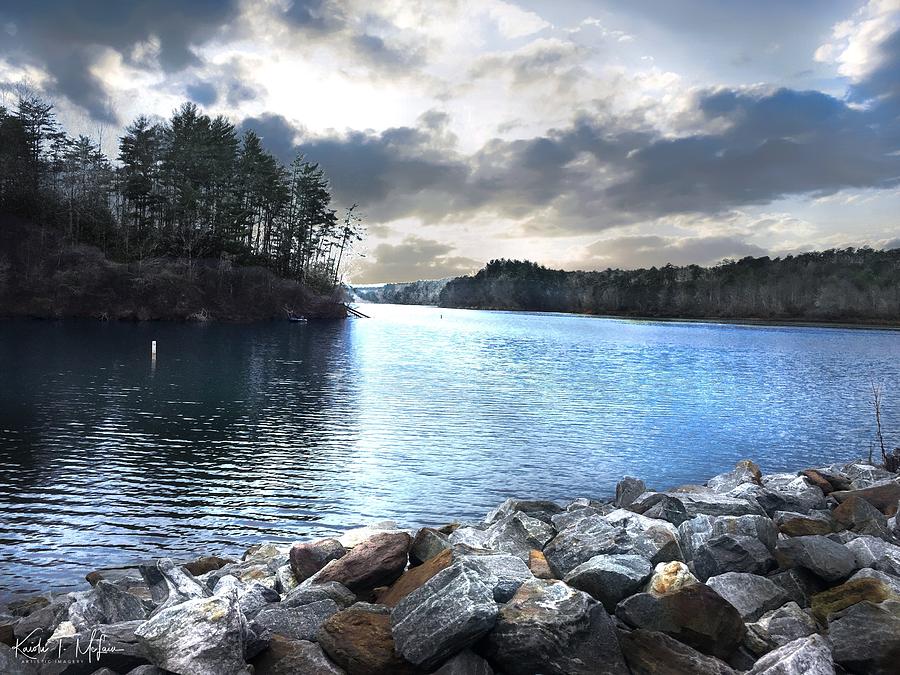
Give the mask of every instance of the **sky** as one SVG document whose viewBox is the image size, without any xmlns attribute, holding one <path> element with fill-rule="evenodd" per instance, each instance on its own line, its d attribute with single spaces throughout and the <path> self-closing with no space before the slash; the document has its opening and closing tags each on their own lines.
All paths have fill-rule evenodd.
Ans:
<svg viewBox="0 0 900 675">
<path fill-rule="evenodd" d="M 900 0 L 753 0 L 643 0 L 639 2 L 592 0 L 385 0 L 375 3 L 358 0 L 80 0 L 0 0 L 0 104 L 24 84 L 51 99 L 67 129 L 98 138 L 113 158 L 121 129 L 142 112 L 166 117 L 186 99 L 259 133 L 268 149 L 286 162 L 299 150 L 329 174 L 337 205 L 358 204 L 369 234 L 348 274 L 356 284 L 448 277 L 472 272 L 494 257 L 527 259 L 567 270 L 713 263 L 749 255 L 779 255 L 843 246 L 899 247 L 900 232 Z"/>
</svg>

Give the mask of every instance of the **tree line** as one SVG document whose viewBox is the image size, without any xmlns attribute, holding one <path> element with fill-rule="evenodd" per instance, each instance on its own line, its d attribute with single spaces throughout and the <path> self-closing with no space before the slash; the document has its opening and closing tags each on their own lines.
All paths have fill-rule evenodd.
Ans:
<svg viewBox="0 0 900 675">
<path fill-rule="evenodd" d="M 553 270 L 529 261 L 494 259 L 475 275 L 450 280 L 439 294 L 439 305 L 450 307 L 551 311 L 630 316 L 700 318 L 744 318 L 822 321 L 900 323 L 900 249 L 881 251 L 866 247 L 828 250 L 781 257 L 748 257 L 711 267 L 669 265 L 635 270 L 608 269 L 594 272 Z"/>
<path fill-rule="evenodd" d="M 190 266 L 196 259 L 221 258 L 240 265 L 262 265 L 278 275 L 322 289 L 336 285 L 354 244 L 362 240 L 362 228 L 355 204 L 339 215 L 333 205 L 329 181 L 323 169 L 300 154 L 286 167 L 263 148 L 260 137 L 250 129 L 239 135 L 235 125 L 223 116 L 209 117 L 193 103 L 185 103 L 163 122 L 141 114 L 120 136 L 116 164 L 102 152 L 100 143 L 83 135 L 72 137 L 61 128 L 51 104 L 31 94 L 20 96 L 13 108 L 0 107 L 0 211 L 25 216 L 39 227 L 50 225 L 61 229 L 69 245 L 87 244 L 99 247 L 112 260 L 129 262 L 158 257 L 183 258 Z"/>
</svg>

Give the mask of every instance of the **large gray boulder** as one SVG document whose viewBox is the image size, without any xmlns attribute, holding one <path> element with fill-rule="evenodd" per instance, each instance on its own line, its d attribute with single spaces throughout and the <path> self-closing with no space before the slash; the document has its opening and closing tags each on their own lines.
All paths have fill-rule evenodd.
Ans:
<svg viewBox="0 0 900 675">
<path fill-rule="evenodd" d="M 637 514 L 625 509 L 617 509 L 604 516 L 605 520 L 612 525 L 622 528 L 623 533 L 620 537 L 621 541 L 619 553 L 624 554 L 628 553 L 640 555 L 646 558 L 654 564 L 682 559 L 678 538 L 677 528 L 668 521 Z"/>
<path fill-rule="evenodd" d="M 622 528 L 610 524 L 603 516 L 593 515 L 564 530 L 548 543 L 543 552 L 555 576 L 562 579 L 577 566 L 595 556 L 604 554 L 621 553 L 619 540 L 624 532 Z"/>
<path fill-rule="evenodd" d="M 776 556 L 781 566 L 786 568 L 793 567 L 801 567 L 811 572 L 826 581 L 832 583 L 843 580 L 850 576 L 856 569 L 856 559 L 854 553 L 845 546 L 819 535 L 811 535 L 791 538 L 780 541 L 776 548 Z"/>
<path fill-rule="evenodd" d="M 724 662 L 714 657 L 708 656 L 662 633 L 639 629 L 632 631 L 618 631 L 619 642 L 626 661 L 633 675 L 735 675 L 735 671 Z"/>
<path fill-rule="evenodd" d="M 459 555 L 458 559 L 475 572 L 481 580 L 485 584 L 491 589 L 495 602 L 503 603 L 511 599 L 522 583 L 534 577 L 527 564 L 518 557 L 510 554 L 501 553 L 488 555 Z"/>
<path fill-rule="evenodd" d="M 616 509 L 611 505 L 605 505 L 601 507 L 587 506 L 576 508 L 568 508 L 564 511 L 551 517 L 551 523 L 558 533 L 576 524 L 582 520 L 591 516 L 604 516 Z"/>
<path fill-rule="evenodd" d="M 82 632 L 88 630 L 94 626 L 108 622 L 104 613 L 103 609 L 100 605 L 95 591 L 92 589 L 89 591 L 74 593 L 74 602 L 69 606 L 67 619 L 73 624 L 77 632 Z"/>
<path fill-rule="evenodd" d="M 615 491 L 615 506 L 621 508 L 627 507 L 642 494 L 646 491 L 646 486 L 643 480 L 625 475 L 622 480 L 617 483 Z"/>
<path fill-rule="evenodd" d="M 245 641 L 248 627 L 238 607 L 237 593 L 233 591 L 216 596 L 197 598 L 163 609 L 134 631 L 152 664 L 181 675 L 244 675 L 248 672 L 244 658 Z"/>
<path fill-rule="evenodd" d="M 527 562 L 531 550 L 542 550 L 547 543 L 555 536 L 556 532 L 553 526 L 519 511 L 515 511 L 497 520 L 486 530 L 485 547 L 509 553 L 518 557 Z"/>
<path fill-rule="evenodd" d="M 745 621 L 754 621 L 768 611 L 776 609 L 785 604 L 789 599 L 785 590 L 767 578 L 753 574 L 738 572 L 729 572 L 709 578 L 706 583 L 709 586 L 738 610 Z"/>
<path fill-rule="evenodd" d="M 165 558 L 140 566 L 140 572 L 149 588 L 153 602 L 157 605 L 154 614 L 188 600 L 208 597 L 213 594 L 210 588 L 199 581 L 192 575 L 174 564 L 171 559 Z"/>
<path fill-rule="evenodd" d="M 652 574 L 653 568 L 647 559 L 636 555 L 625 554 L 623 555 L 600 555 L 592 558 L 573 569 L 565 578 L 565 582 L 574 588 L 584 591 L 603 604 L 608 612 L 613 612 L 618 602 L 639 590 Z"/>
<path fill-rule="evenodd" d="M 643 513 L 647 511 L 665 498 L 680 504 L 679 512 L 679 522 L 672 521 L 676 526 L 685 520 L 701 515 L 724 516 L 736 516 L 753 514 L 760 515 L 767 515 L 755 500 L 753 496 L 741 497 L 735 497 L 708 492 L 665 492 L 663 493 L 645 493 L 635 500 L 628 508 L 638 513 Z"/>
<path fill-rule="evenodd" d="M 810 613 L 801 609 L 797 603 L 791 601 L 778 608 L 765 613 L 757 621 L 746 624 L 747 630 L 747 637 L 745 643 L 754 654 L 761 655 L 795 640 L 817 632 L 818 626 Z"/>
<path fill-rule="evenodd" d="M 854 554 L 857 568 L 870 567 L 895 576 L 900 576 L 900 546 L 885 541 L 878 537 L 867 535 L 860 535 L 845 544 L 846 548 Z"/>
<path fill-rule="evenodd" d="M 853 605 L 842 612 L 829 616 L 828 631 L 833 647 L 833 653 L 835 661 L 852 673 L 862 673 L 883 675 L 896 674 L 900 652 L 900 602 L 891 600 L 877 604 L 866 601 Z"/>
<path fill-rule="evenodd" d="M 484 642 L 484 652 L 494 668 L 508 675 L 532 675 L 537 672 L 546 675 L 627 675 L 628 671 L 618 644 L 611 619 L 602 606 L 585 593 L 570 587 L 562 582 L 534 579 L 523 584 L 512 599 L 501 608 L 495 626 Z"/>
<path fill-rule="evenodd" d="M 302 586 L 288 593 L 280 602 L 281 608 L 297 607 L 323 600 L 333 600 L 342 608 L 348 608 L 356 602 L 356 597 L 349 589 L 337 582 L 327 582 L 308 586 Z"/>
<path fill-rule="evenodd" d="M 776 561 L 769 549 L 757 538 L 740 535 L 722 534 L 711 538 L 695 552 L 693 561 L 696 576 L 702 581 L 714 576 L 730 572 L 743 572 L 762 575 L 768 573 L 777 566 Z"/>
<path fill-rule="evenodd" d="M 754 462 L 747 460 L 743 460 L 736 465 L 732 471 L 715 476 L 706 483 L 707 487 L 716 493 L 725 494 L 737 487 L 745 483 L 756 484 L 760 484 L 761 478 L 760 468 Z"/>
<path fill-rule="evenodd" d="M 98 604 L 103 614 L 104 619 L 103 623 L 113 624 L 136 620 L 144 620 L 147 616 L 149 610 L 142 599 L 120 588 L 111 582 L 104 580 L 99 580 L 94 587 L 93 591 L 96 596 Z"/>
<path fill-rule="evenodd" d="M 692 561 L 699 548 L 715 536 L 726 534 L 751 537 L 760 540 L 769 550 L 773 550 L 776 544 L 778 532 L 774 522 L 766 516 L 752 514 L 740 516 L 718 516 L 700 515 L 683 522 L 678 527 L 678 537 L 682 553 L 685 561 Z"/>
<path fill-rule="evenodd" d="M 834 663 L 828 641 L 820 635 L 814 634 L 799 638 L 782 646 L 759 659 L 747 675 L 835 675 Z"/>
<path fill-rule="evenodd" d="M 74 599 L 70 594 L 53 597 L 49 604 L 41 606 L 20 619 L 13 627 L 14 638 L 24 644 L 40 642 L 45 642 L 49 639 L 60 624 L 67 618 L 70 606 L 74 603 Z"/>
<path fill-rule="evenodd" d="M 227 575 L 218 580 L 213 593 L 217 595 L 229 592 L 233 589 L 237 593 L 239 609 L 247 620 L 252 619 L 262 609 L 280 600 L 279 594 L 273 589 L 258 582 L 244 584 L 231 575 Z"/>
<path fill-rule="evenodd" d="M 433 669 L 454 654 L 472 645 L 493 627 L 498 611 L 492 588 L 485 584 L 477 572 L 464 563 L 457 563 L 439 572 L 400 601 L 391 613 L 392 632 L 398 653 L 408 661 L 426 669 Z"/>
<path fill-rule="evenodd" d="M 802 608 L 810 607 L 812 596 L 825 589 L 825 583 L 820 578 L 807 570 L 799 567 L 795 567 L 772 574 L 768 578 L 786 590 L 790 599 L 795 602 Z"/>
<path fill-rule="evenodd" d="M 681 554 L 675 527 L 667 521 L 650 518 L 622 509 L 618 509 L 604 516 L 597 515 L 589 516 L 561 532 L 548 543 L 544 550 L 544 554 L 555 576 L 562 579 L 579 565 L 597 555 L 620 554 L 640 555 L 653 564 L 681 559 Z"/>
<path fill-rule="evenodd" d="M 477 527 L 467 526 L 456 528 L 449 536 L 449 540 L 452 546 L 461 545 L 477 548 L 484 548 L 486 539 L 488 535 L 485 529 Z"/>
<path fill-rule="evenodd" d="M 503 502 L 500 506 L 488 513 L 484 523 L 489 525 L 515 512 L 519 512 L 542 521 L 549 524 L 552 516 L 565 510 L 560 505 L 548 500 L 533 500 L 510 498 Z"/>
<path fill-rule="evenodd" d="M 825 496 L 821 489 L 810 482 L 806 477 L 790 475 L 782 479 L 764 476 L 762 487 L 746 483 L 729 492 L 730 496 L 741 498 L 752 498 L 770 516 L 779 511 L 794 511 L 802 513 L 826 508 Z"/>
<path fill-rule="evenodd" d="M 281 608 L 279 602 L 262 609 L 251 623 L 251 627 L 257 635 L 273 634 L 294 640 L 314 641 L 319 630 L 326 620 L 341 609 L 332 599 L 325 599 L 296 607 Z"/>
<path fill-rule="evenodd" d="M 616 609 L 616 616 L 630 626 L 664 633 L 704 653 L 727 660 L 737 649 L 743 639 L 745 631 L 743 620 L 738 610 L 705 584 L 698 583 L 684 586 L 675 591 L 661 595 L 646 593 L 639 593 L 623 600 Z"/>
</svg>

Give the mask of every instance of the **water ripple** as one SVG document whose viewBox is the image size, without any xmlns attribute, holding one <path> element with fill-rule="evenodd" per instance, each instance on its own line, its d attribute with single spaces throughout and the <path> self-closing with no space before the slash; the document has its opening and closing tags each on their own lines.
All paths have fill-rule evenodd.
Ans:
<svg viewBox="0 0 900 675">
<path fill-rule="evenodd" d="M 628 321 L 571 316 L 476 312 L 415 307 L 369 306 L 370 320 L 242 326 L 7 321 L 0 324 L 0 594 L 75 588 L 88 570 L 157 555 L 185 558 L 209 552 L 235 555 L 251 543 L 334 533 L 373 519 L 393 518 L 409 526 L 479 517 L 507 496 L 526 495 L 555 499 L 609 495 L 622 474 L 641 475 L 660 487 L 703 480 L 744 457 L 755 457 L 769 472 L 866 455 L 873 436 L 869 391 L 872 376 L 886 384 L 886 429 L 900 428 L 900 334 L 893 332 Z M 149 340 L 159 341 L 157 363 L 149 361 Z"/>
</svg>

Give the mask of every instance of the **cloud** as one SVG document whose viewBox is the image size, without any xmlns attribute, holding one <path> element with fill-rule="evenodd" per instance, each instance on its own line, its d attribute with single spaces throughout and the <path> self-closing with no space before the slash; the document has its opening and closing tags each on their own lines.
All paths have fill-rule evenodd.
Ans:
<svg viewBox="0 0 900 675">
<path fill-rule="evenodd" d="M 848 19 L 835 24 L 832 30 L 831 39 L 819 46 L 814 55 L 816 61 L 837 65 L 837 72 L 854 80 L 862 79 L 883 63 L 879 47 L 892 34 L 900 28 L 900 0 L 870 0 Z"/>
<path fill-rule="evenodd" d="M 0 10 L 0 25 L 5 25 L 7 34 L 0 43 L 0 53 L 14 60 L 43 67 L 51 77 L 50 91 L 64 96 L 83 109 L 94 119 L 110 122 L 118 121 L 108 103 L 110 95 L 102 78 L 95 75 L 94 68 L 106 50 L 112 50 L 133 65 L 147 66 L 146 54 L 153 53 L 153 65 L 167 72 L 175 72 L 200 61 L 194 48 L 210 39 L 237 14 L 237 0 L 160 0 L 144 3 L 103 0 L 75 3 L 64 0 L 32 0 L 28 2 L 6 3 Z"/>
<path fill-rule="evenodd" d="M 218 99 L 218 92 L 215 86 L 211 83 L 203 81 L 187 85 L 186 92 L 189 98 L 200 105 L 207 106 L 214 104 Z"/>
<path fill-rule="evenodd" d="M 358 270 L 353 273 L 353 282 L 358 284 L 412 281 L 423 279 L 434 279 L 469 274 L 483 265 L 483 261 L 477 261 L 473 259 L 452 254 L 454 250 L 451 246 L 437 241 L 409 235 L 401 243 L 394 245 L 383 243 L 378 245 L 370 252 L 368 260 L 359 266 Z"/>
<path fill-rule="evenodd" d="M 301 130 L 281 115 L 270 113 L 264 113 L 258 116 L 245 118 L 238 126 L 237 131 L 241 133 L 250 130 L 254 131 L 261 139 L 264 148 L 271 153 L 283 164 L 288 165 L 296 156 L 298 147 L 297 142 Z"/>
<path fill-rule="evenodd" d="M 900 155 L 896 154 L 897 122 L 878 107 L 861 110 L 825 93 L 784 89 L 769 91 L 722 88 L 697 93 L 695 106 L 702 118 L 722 131 L 668 138 L 648 129 L 636 130 L 609 118 L 582 115 L 569 126 L 527 139 L 492 140 L 470 155 L 459 153 L 454 136 L 445 133 L 447 118 L 422 116 L 416 126 L 389 128 L 379 133 L 355 131 L 302 138 L 299 146 L 310 159 L 322 163 L 341 202 L 360 202 L 372 219 L 384 221 L 415 215 L 430 223 L 465 219 L 477 212 L 521 220 L 527 233 L 547 235 L 599 231 L 610 227 L 679 213 L 718 214 L 747 205 L 763 205 L 794 195 L 824 195 L 851 188 L 895 188 L 900 182 Z M 266 142 L 293 146 L 300 133 L 283 118 L 267 116 L 253 123 L 270 127 Z"/>
<path fill-rule="evenodd" d="M 652 235 L 640 235 L 603 239 L 586 247 L 582 256 L 568 264 L 569 268 L 586 269 L 601 269 L 609 267 L 626 268 L 640 268 L 659 267 L 670 263 L 677 266 L 693 264 L 714 265 L 726 258 L 741 258 L 747 256 L 762 256 L 768 254 L 763 248 L 730 236 L 688 237 L 667 237 Z"/>
</svg>

